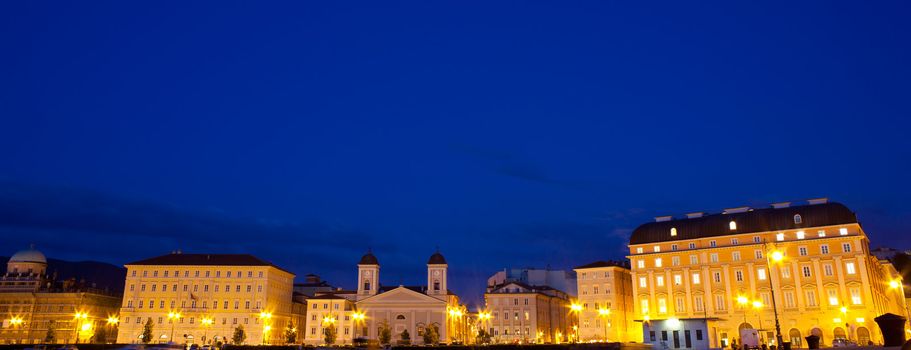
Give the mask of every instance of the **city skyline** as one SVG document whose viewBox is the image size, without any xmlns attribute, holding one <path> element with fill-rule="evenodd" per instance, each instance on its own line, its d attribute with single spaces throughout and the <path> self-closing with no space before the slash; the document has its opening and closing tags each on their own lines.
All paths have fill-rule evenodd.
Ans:
<svg viewBox="0 0 911 350">
<path fill-rule="evenodd" d="M 30 2 L 2 4 L 0 34 L 12 54 L 0 57 L 0 150 L 0 235 L 10 254 L 33 243 L 50 257 L 120 264 L 173 251 L 247 253 L 265 258 L 302 276 L 312 272 L 348 289 L 358 258 L 370 248 L 389 270 L 383 277 L 386 284 L 419 284 L 423 260 L 439 248 L 451 265 L 449 273 L 465 300 L 479 300 L 487 276 L 504 268 L 547 267 L 566 270 L 589 262 L 626 257 L 629 232 L 654 217 L 825 197 L 854 209 L 874 245 L 908 249 L 901 240 L 911 229 L 911 189 L 905 175 L 911 171 L 910 112 L 911 48 L 907 44 L 909 3 L 692 4 L 554 3 L 273 4 L 149 4 L 108 2 L 52 4 Z"/>
</svg>

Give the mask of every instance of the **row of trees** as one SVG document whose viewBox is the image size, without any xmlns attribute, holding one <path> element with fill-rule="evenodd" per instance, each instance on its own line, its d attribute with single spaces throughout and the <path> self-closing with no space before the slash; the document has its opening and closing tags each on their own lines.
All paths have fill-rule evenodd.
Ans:
<svg viewBox="0 0 911 350">
<path fill-rule="evenodd" d="M 435 344 L 439 343 L 439 330 L 435 325 L 431 325 L 423 330 L 422 339 L 424 344 Z M 380 324 L 379 335 L 379 342 L 383 345 L 390 345 L 392 340 L 392 332 L 387 322 L 385 320 Z M 337 340 L 337 328 L 333 325 L 330 326 L 323 329 L 324 342 L 328 345 L 334 345 Z M 411 345 L 411 336 L 407 329 L 399 334 L 399 339 L 397 342 L 398 345 Z M 356 339 L 355 342 L 360 341 Z"/>
<path fill-rule="evenodd" d="M 234 345 L 240 345 L 244 343 L 247 338 L 243 325 L 238 325 L 234 330 L 231 341 Z M 144 324 L 144 326 L 141 338 L 142 342 L 147 344 L 153 340 L 153 327 L 154 325 L 151 318 Z M 296 334 L 293 322 L 290 322 L 286 328 L 283 335 L 287 344 L 294 344 L 296 341 Z M 96 337 L 98 336 L 96 332 Z"/>
</svg>

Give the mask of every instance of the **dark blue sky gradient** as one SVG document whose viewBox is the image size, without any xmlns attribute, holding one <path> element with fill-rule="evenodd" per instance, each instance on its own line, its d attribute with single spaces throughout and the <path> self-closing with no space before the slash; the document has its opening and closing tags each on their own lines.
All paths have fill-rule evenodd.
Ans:
<svg viewBox="0 0 911 350">
<path fill-rule="evenodd" d="M 271 260 L 301 275 L 314 272 L 337 284 L 352 288 L 357 258 L 370 246 L 380 259 L 384 284 L 423 283 L 425 261 L 438 245 L 451 264 L 451 286 L 468 299 L 477 299 L 487 275 L 508 266 L 571 267 L 595 260 L 623 257 L 629 231 L 653 216 L 827 196 L 857 211 L 874 244 L 911 248 L 903 238 L 909 232 L 911 152 L 911 38 L 909 2 L 473 2 L 26 2 L 0 4 L 0 241 L 9 254 L 33 241 L 54 258 L 122 263 L 180 249 L 189 252 L 246 252 Z"/>
</svg>

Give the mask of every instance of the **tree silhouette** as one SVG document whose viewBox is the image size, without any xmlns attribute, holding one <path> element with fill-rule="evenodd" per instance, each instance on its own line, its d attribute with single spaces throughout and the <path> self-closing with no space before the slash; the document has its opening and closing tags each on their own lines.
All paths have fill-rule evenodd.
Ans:
<svg viewBox="0 0 911 350">
<path fill-rule="evenodd" d="M 232 337 L 232 341 L 234 345 L 242 345 L 246 339 L 246 335 L 244 329 L 242 325 L 238 325 L 235 329 Z"/>
<path fill-rule="evenodd" d="M 142 334 L 142 342 L 147 344 L 152 341 L 153 336 L 152 331 L 153 333 L 153 323 L 152 318 L 148 318 L 147 321 L 144 326 Z"/>
</svg>

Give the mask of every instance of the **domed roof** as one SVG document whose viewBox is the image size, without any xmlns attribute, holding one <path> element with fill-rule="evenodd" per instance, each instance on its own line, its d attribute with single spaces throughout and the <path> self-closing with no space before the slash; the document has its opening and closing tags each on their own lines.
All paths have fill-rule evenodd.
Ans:
<svg viewBox="0 0 911 350">
<path fill-rule="evenodd" d="M 437 252 L 432 255 L 431 256 L 428 261 L 428 264 L 448 264 L 443 256 L 443 255 L 438 252 Z"/>
<path fill-rule="evenodd" d="M 30 249 L 20 251 L 16 253 L 10 258 L 9 262 L 21 262 L 38 263 L 47 264 L 47 260 L 44 254 L 39 251 L 34 249 L 34 247 L 28 248 Z"/>
<path fill-rule="evenodd" d="M 372 253 L 368 251 L 360 260 L 358 264 L 361 265 L 379 265 L 378 260 Z"/>
</svg>

